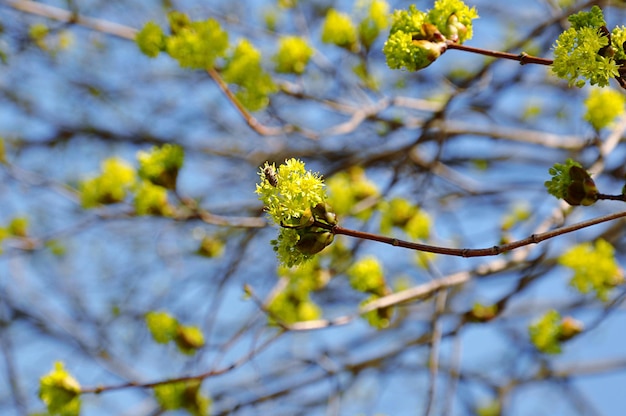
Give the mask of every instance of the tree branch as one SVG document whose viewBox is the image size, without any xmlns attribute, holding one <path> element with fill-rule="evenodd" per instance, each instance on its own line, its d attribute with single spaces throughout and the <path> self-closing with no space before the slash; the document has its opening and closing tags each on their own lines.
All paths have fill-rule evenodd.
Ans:
<svg viewBox="0 0 626 416">
<path fill-rule="evenodd" d="M 546 65 L 548 66 L 553 64 L 553 60 L 545 58 L 535 57 L 523 52 L 516 54 L 505 52 L 489 50 L 468 46 L 448 41 L 447 46 L 448 49 L 454 49 L 487 56 L 495 58 L 519 61 L 521 65 L 530 64 Z"/>
<path fill-rule="evenodd" d="M 101 19 L 86 17 L 73 12 L 56 7 L 29 0 L 3 0 L 3 3 L 10 7 L 20 11 L 67 23 L 74 23 L 102 33 L 113 35 L 122 38 L 130 40 L 134 40 L 137 30 L 128 26 L 123 25 Z"/>
<path fill-rule="evenodd" d="M 474 257 L 495 256 L 515 249 L 533 244 L 536 244 L 549 239 L 595 225 L 621 218 L 626 217 L 626 211 L 623 211 L 552 230 L 542 233 L 532 235 L 524 239 L 505 244 L 495 246 L 488 248 L 470 249 L 466 248 L 462 249 L 444 247 L 406 241 L 395 238 L 359 231 L 347 229 L 339 226 L 332 226 L 322 223 L 316 222 L 314 226 L 330 230 L 337 235 L 345 235 L 357 238 L 385 243 L 393 246 L 407 248 L 413 250 L 445 255 L 463 257 Z"/>
</svg>

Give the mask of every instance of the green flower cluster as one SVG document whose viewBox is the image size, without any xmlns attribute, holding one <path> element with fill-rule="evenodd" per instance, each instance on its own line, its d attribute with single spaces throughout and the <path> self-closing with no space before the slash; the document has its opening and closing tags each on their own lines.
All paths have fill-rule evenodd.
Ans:
<svg viewBox="0 0 626 416">
<path fill-rule="evenodd" d="M 380 231 L 385 234 L 390 233 L 393 227 L 401 228 L 407 235 L 413 239 L 425 239 L 429 238 L 431 221 L 429 216 L 422 210 L 418 207 L 412 204 L 407 200 L 403 198 L 394 198 L 388 203 L 382 205 L 381 209 L 382 213 L 380 225 Z"/>
<path fill-rule="evenodd" d="M 495 318 L 499 312 L 499 307 L 495 304 L 485 305 L 478 302 L 475 302 L 472 308 L 466 315 L 468 319 L 472 322 L 479 323 L 483 323 L 488 322 Z"/>
<path fill-rule="evenodd" d="M 69 48 L 73 42 L 73 37 L 71 32 L 67 30 L 57 30 L 59 29 L 52 30 L 46 25 L 42 23 L 35 23 L 30 26 L 28 32 L 30 38 L 38 48 L 49 53 L 53 57 L 58 53 Z"/>
<path fill-rule="evenodd" d="M 28 233 L 28 218 L 24 217 L 15 217 L 8 223 L 6 227 L 0 227 L 0 244 L 5 240 L 11 238 L 20 238 L 27 237 Z M 2 249 L 1 244 L 0 247 L 0 254 L 2 253 Z"/>
<path fill-rule="evenodd" d="M 201 386 L 201 380 L 184 381 L 172 382 L 164 384 L 160 384 L 154 387 L 155 396 L 162 409 L 167 410 L 179 410 L 183 409 L 193 416 L 205 416 L 209 415 L 209 410 L 211 402 L 210 399 L 202 395 L 200 390 Z"/>
<path fill-rule="evenodd" d="M 364 16 L 356 23 L 346 14 L 331 8 L 327 13 L 325 20 L 322 26 L 321 38 L 323 42 L 333 44 L 353 52 L 357 52 L 362 48 L 366 51 L 368 51 L 381 32 L 389 26 L 389 4 L 384 0 L 368 0 L 358 2 L 358 9 L 356 15 Z"/>
<path fill-rule="evenodd" d="M 602 87 L 607 86 L 611 78 L 619 77 L 619 65 L 615 59 L 616 51 L 618 56 L 624 56 L 623 45 L 613 43 L 605 22 L 602 11 L 598 6 L 593 6 L 589 12 L 580 12 L 568 18 L 572 26 L 559 36 L 554 46 L 554 62 L 551 70 L 559 77 L 567 80 L 570 86 L 575 85 L 579 87 L 585 86 L 585 80 L 589 80 L 590 84 Z M 616 38 L 624 37 L 622 29 L 616 29 Z"/>
<path fill-rule="evenodd" d="M 590 94 L 584 103 L 586 108 L 586 112 L 584 118 L 598 131 L 610 125 L 615 118 L 624 114 L 624 107 L 626 103 L 626 99 L 623 94 L 611 89 L 598 89 L 596 88 L 591 90 Z"/>
<path fill-rule="evenodd" d="M 415 71 L 426 67 L 436 60 L 447 48 L 446 42 L 463 43 L 473 37 L 472 21 L 479 17 L 474 7 L 470 8 L 461 0 L 436 0 L 433 9 L 427 12 L 422 12 L 412 5 L 406 10 L 398 10 L 394 11 L 389 37 L 382 50 L 386 56 L 387 64 L 391 69 L 406 69 L 410 71 Z"/>
<path fill-rule="evenodd" d="M 559 199 L 563 199 L 571 205 L 575 206 L 578 205 L 588 206 L 593 204 L 597 201 L 598 191 L 594 181 L 586 170 L 577 162 L 568 158 L 565 164 L 556 163 L 548 170 L 553 179 L 544 183 L 549 193 Z"/>
<path fill-rule="evenodd" d="M 384 272 L 381 264 L 375 256 L 366 256 L 353 264 L 347 271 L 347 275 L 351 285 L 354 289 L 361 292 L 370 294 L 371 296 L 361 303 L 361 306 L 380 298 L 391 293 L 391 289 L 387 285 L 384 275 Z M 391 321 L 393 314 L 393 309 L 389 307 L 375 310 L 367 313 L 364 317 L 370 325 L 376 328 L 381 329 L 388 327 Z"/>
<path fill-rule="evenodd" d="M 279 319 L 284 323 L 293 323 L 318 319 L 322 313 L 320 307 L 313 302 L 310 297 L 310 292 L 301 292 L 295 291 L 290 287 L 277 295 L 268 306 L 268 310 L 271 315 Z M 273 319 L 270 318 L 270 323 L 273 323 Z"/>
<path fill-rule="evenodd" d="M 153 338 L 156 342 L 165 344 L 173 340 L 181 352 L 188 355 L 191 355 L 204 346 L 204 338 L 203 334 L 199 328 L 194 326 L 186 326 L 179 323 L 177 319 L 165 312 L 158 312 L 150 311 L 145 316 L 146 324 Z"/>
<path fill-rule="evenodd" d="M 614 58 L 619 64 L 623 64 L 626 60 L 626 52 L 624 49 L 624 42 L 626 42 L 626 26 L 617 26 L 612 30 L 611 35 L 611 42 L 612 48 L 614 52 Z"/>
<path fill-rule="evenodd" d="M 147 181 L 141 181 L 136 185 L 134 190 L 135 194 L 134 204 L 136 213 L 138 215 L 169 216 L 173 214 L 173 210 L 168 201 L 168 196 L 167 189 L 161 186 L 155 185 Z"/>
<path fill-rule="evenodd" d="M 278 52 L 274 55 L 273 59 L 275 63 L 275 71 L 281 73 L 285 73 L 302 74 L 305 70 L 308 63 L 314 51 L 302 37 L 292 36 L 285 36 L 280 39 Z"/>
<path fill-rule="evenodd" d="M 332 243 L 334 236 L 329 228 L 337 224 L 336 215 L 326 201 L 327 197 L 323 188 L 324 184 L 319 175 L 307 171 L 303 162 L 296 159 L 289 159 L 278 168 L 267 163 L 260 169 L 261 182 L 256 187 L 256 192 L 264 203 L 266 211 L 274 223 L 281 226 L 277 240 L 272 241 L 278 258 L 281 263 L 291 267 L 306 261 Z"/>
<path fill-rule="evenodd" d="M 571 279 L 570 284 L 581 293 L 586 294 L 593 290 L 599 300 L 606 301 L 612 289 L 617 286 L 624 283 L 624 277 L 623 273 L 615 259 L 613 246 L 608 242 L 602 239 L 598 239 L 595 244 L 589 243 L 582 243 L 573 247 L 558 258 L 559 264 L 572 269 L 574 275 Z"/>
<path fill-rule="evenodd" d="M 133 194 L 135 210 L 137 215 L 157 215 L 168 216 L 172 215 L 173 210 L 168 201 L 168 190 L 175 190 L 178 173 L 183 164 L 184 156 L 183 149 L 178 146 L 166 144 L 161 147 L 156 146 L 149 152 L 140 151 L 137 156 L 139 164 L 137 172 L 126 162 L 117 158 L 111 158 L 103 161 L 100 175 L 80 182 L 79 189 L 82 204 L 84 208 L 92 208 L 101 205 L 114 204 L 124 201 L 129 194 Z"/>
<path fill-rule="evenodd" d="M 384 329 L 388 327 L 391 323 L 393 316 L 394 309 L 391 307 L 384 307 L 369 312 L 362 316 L 366 319 L 369 325 L 377 329 Z M 376 295 L 372 295 L 360 303 L 359 307 L 364 307 L 368 304 L 380 298 L 380 296 Z"/>
<path fill-rule="evenodd" d="M 261 68 L 261 53 L 246 39 L 240 41 L 227 61 L 222 73 L 224 80 L 237 86 L 236 96 L 243 105 L 252 111 L 260 110 L 268 105 L 269 101 L 269 95 L 277 92 L 277 87 L 272 80 L 271 76 Z"/>
<path fill-rule="evenodd" d="M 84 181 L 80 183 L 79 188 L 82 204 L 84 208 L 92 208 L 102 204 L 113 204 L 123 201 L 135 183 L 136 177 L 134 169 L 124 161 L 118 158 L 110 158 L 102 162 L 101 167 L 101 175 Z"/>
<path fill-rule="evenodd" d="M 549 354 L 559 354 L 561 351 L 561 343 L 570 339 L 582 332 L 584 327 L 581 322 L 570 317 L 561 318 L 561 316 L 556 310 L 550 310 L 531 324 L 529 327 L 529 334 L 531 341 L 539 351 Z"/>
<path fill-rule="evenodd" d="M 357 28 L 347 14 L 338 12 L 337 10 L 331 8 L 327 13 L 325 20 L 323 24 L 321 38 L 324 43 L 331 43 L 350 50 L 355 50 L 358 48 L 357 37 Z"/>
<path fill-rule="evenodd" d="M 479 17 L 475 8 L 470 8 L 462 0 L 436 0 L 433 9 L 429 11 L 426 18 L 426 22 L 434 25 L 445 38 L 451 41 L 462 44 L 473 37 L 473 32 L 472 21 Z"/>
<path fill-rule="evenodd" d="M 382 266 L 376 257 L 370 255 L 363 258 L 356 262 L 348 269 L 347 274 L 350 280 L 350 284 L 355 290 L 366 293 L 371 293 L 380 296 L 384 296 L 388 291 L 383 272 Z"/>
<path fill-rule="evenodd" d="M 365 220 L 369 218 L 373 211 L 372 204 L 367 204 L 367 200 L 371 198 L 377 198 L 379 195 L 379 190 L 375 183 L 368 179 L 363 168 L 354 165 L 347 170 L 335 174 L 326 181 L 330 195 L 329 200 L 335 211 L 339 215 L 351 214 L 361 219 Z M 355 212 L 352 211 L 362 203 L 365 203 L 364 208 Z"/>
<path fill-rule="evenodd" d="M 53 370 L 40 378 L 39 395 L 40 399 L 46 404 L 49 415 L 79 416 L 81 404 L 80 399 L 81 387 L 77 380 L 69 373 L 65 370 L 62 362 L 56 362 Z"/>
<path fill-rule="evenodd" d="M 389 26 L 390 19 L 389 12 L 389 6 L 387 2 L 383 0 L 372 0 L 368 8 L 366 16 L 360 23 L 358 29 L 360 41 L 366 49 L 369 49 L 381 32 Z"/>
<path fill-rule="evenodd" d="M 300 220 L 304 217 L 304 213 L 312 207 L 326 200 L 323 182 L 320 175 L 307 171 L 302 161 L 293 158 L 287 160 L 277 169 L 274 164 L 265 164 L 260 171 L 261 182 L 256 185 L 256 192 L 265 205 L 266 211 L 274 222 L 279 225 L 285 224 L 294 225 L 299 225 Z"/>
<path fill-rule="evenodd" d="M 191 21 L 188 16 L 181 12 L 173 11 L 168 14 L 171 35 L 166 35 L 160 27 L 154 22 L 148 22 L 137 34 L 135 39 L 141 51 L 149 57 L 156 57 L 163 50 L 177 61 L 181 67 L 195 69 L 210 69 L 215 67 L 217 59 L 222 59 L 224 63 L 223 76 L 226 81 L 236 86 L 236 96 L 245 107 L 252 111 L 260 110 L 269 104 L 269 95 L 276 92 L 277 88 L 269 74 L 261 68 L 261 54 L 245 39 L 233 48 L 229 47 L 228 34 L 216 19 L 209 19 L 202 21 Z"/>
<path fill-rule="evenodd" d="M 175 11 L 168 13 L 171 36 L 166 36 L 160 27 L 155 22 L 148 22 L 136 36 L 136 42 L 143 53 L 150 57 L 156 57 L 161 51 L 165 51 L 173 58 L 178 61 L 181 67 L 197 69 L 206 69 L 212 67 L 216 59 L 224 56 L 228 47 L 228 33 L 222 29 L 218 21 L 214 19 L 192 22 L 185 14 Z"/>
<path fill-rule="evenodd" d="M 198 248 L 195 253 L 203 257 L 210 258 L 220 257 L 223 254 L 225 246 L 225 242 L 219 238 L 215 236 L 204 236 L 201 240 Z"/>
<path fill-rule="evenodd" d="M 286 287 L 278 294 L 274 297 L 268 306 L 270 323 L 275 323 L 275 319 L 278 319 L 284 323 L 291 323 L 318 319 L 322 315 L 322 311 L 320 307 L 311 300 L 311 292 L 318 290 L 324 286 L 328 279 L 323 277 L 324 271 L 320 267 L 317 261 L 310 261 L 297 268 L 288 268 L 284 266 L 280 266 L 278 270 L 278 275 L 289 280 Z"/>
<path fill-rule="evenodd" d="M 171 190 L 175 189 L 179 170 L 182 168 L 184 160 L 184 150 L 179 145 L 165 144 L 160 147 L 153 147 L 150 152 L 140 151 L 137 155 L 139 166 L 138 173 L 141 178 L 155 185 Z"/>
<path fill-rule="evenodd" d="M 135 40 L 142 53 L 151 58 L 157 57 L 161 51 L 165 50 L 165 43 L 166 37 L 159 25 L 149 20 L 144 26 L 136 35 Z"/>
</svg>

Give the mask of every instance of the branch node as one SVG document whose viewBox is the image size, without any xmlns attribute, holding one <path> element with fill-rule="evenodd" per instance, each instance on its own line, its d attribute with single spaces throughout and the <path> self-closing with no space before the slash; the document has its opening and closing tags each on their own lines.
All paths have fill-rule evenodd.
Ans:
<svg viewBox="0 0 626 416">
<path fill-rule="evenodd" d="M 521 52 L 518 56 L 520 65 L 525 65 L 528 63 L 527 60 L 527 58 L 530 56 L 525 52 Z"/>
</svg>

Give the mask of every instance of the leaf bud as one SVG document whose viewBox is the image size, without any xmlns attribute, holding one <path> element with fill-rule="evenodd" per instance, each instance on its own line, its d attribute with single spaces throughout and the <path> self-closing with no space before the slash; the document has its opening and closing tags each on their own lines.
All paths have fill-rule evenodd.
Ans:
<svg viewBox="0 0 626 416">
<path fill-rule="evenodd" d="M 334 238 L 334 234 L 328 231 L 313 231 L 307 230 L 300 234 L 300 238 L 295 247 L 299 251 L 304 254 L 308 254 L 310 255 L 318 253 L 332 243 Z"/>
<path fill-rule="evenodd" d="M 332 226 L 337 224 L 337 217 L 336 213 L 332 211 L 332 207 L 327 203 L 318 203 L 313 209 L 313 214 L 316 220 L 320 221 Z"/>
<path fill-rule="evenodd" d="M 562 319 L 561 324 L 561 331 L 559 337 L 559 341 L 565 341 L 570 339 L 574 337 L 580 333 L 584 330 L 584 324 L 580 321 L 573 318 L 569 316 L 567 316 Z"/>
</svg>

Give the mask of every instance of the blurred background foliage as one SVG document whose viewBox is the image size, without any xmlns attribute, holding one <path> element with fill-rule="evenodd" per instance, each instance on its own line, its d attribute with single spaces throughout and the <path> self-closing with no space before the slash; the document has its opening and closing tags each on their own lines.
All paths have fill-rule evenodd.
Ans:
<svg viewBox="0 0 626 416">
<path fill-rule="evenodd" d="M 622 387 L 626 381 L 622 272 L 626 242 L 622 219 L 491 258 L 462 259 L 431 255 L 338 236 L 332 244 L 299 269 L 280 268 L 270 241 L 277 236 L 254 192 L 261 166 L 297 157 L 325 179 L 330 200 L 342 226 L 460 249 L 488 247 L 567 224 L 622 210 L 623 202 L 601 201 L 590 207 L 571 207 L 546 193 L 547 169 L 572 157 L 590 171 L 601 192 L 619 194 L 626 177 L 623 110 L 607 116 L 596 88 L 570 88 L 544 67 L 495 60 L 450 49 L 422 72 L 390 71 L 381 50 L 388 32 L 388 12 L 409 7 L 407 2 L 358 0 L 224 1 L 52 1 L 0 0 L 0 199 L 0 414 L 24 415 L 53 410 L 90 415 L 126 414 L 151 415 L 177 409 L 188 414 L 440 414 L 444 415 L 615 414 L 626 406 Z M 554 41 L 567 27 L 567 16 L 596 4 L 602 7 L 609 27 L 626 21 L 623 2 L 542 0 L 505 2 L 468 1 L 479 13 L 469 45 L 551 58 Z M 189 62 L 181 50 L 189 21 L 197 31 L 223 29 L 203 62 Z M 610 107 L 623 106 L 623 93 L 614 82 Z M 432 9 L 432 1 L 415 1 L 418 10 Z M 397 293 L 405 303 L 381 304 Z M 132 39 L 149 22 L 138 45 Z M 65 396 L 68 409 L 53 401 Z"/>
</svg>

